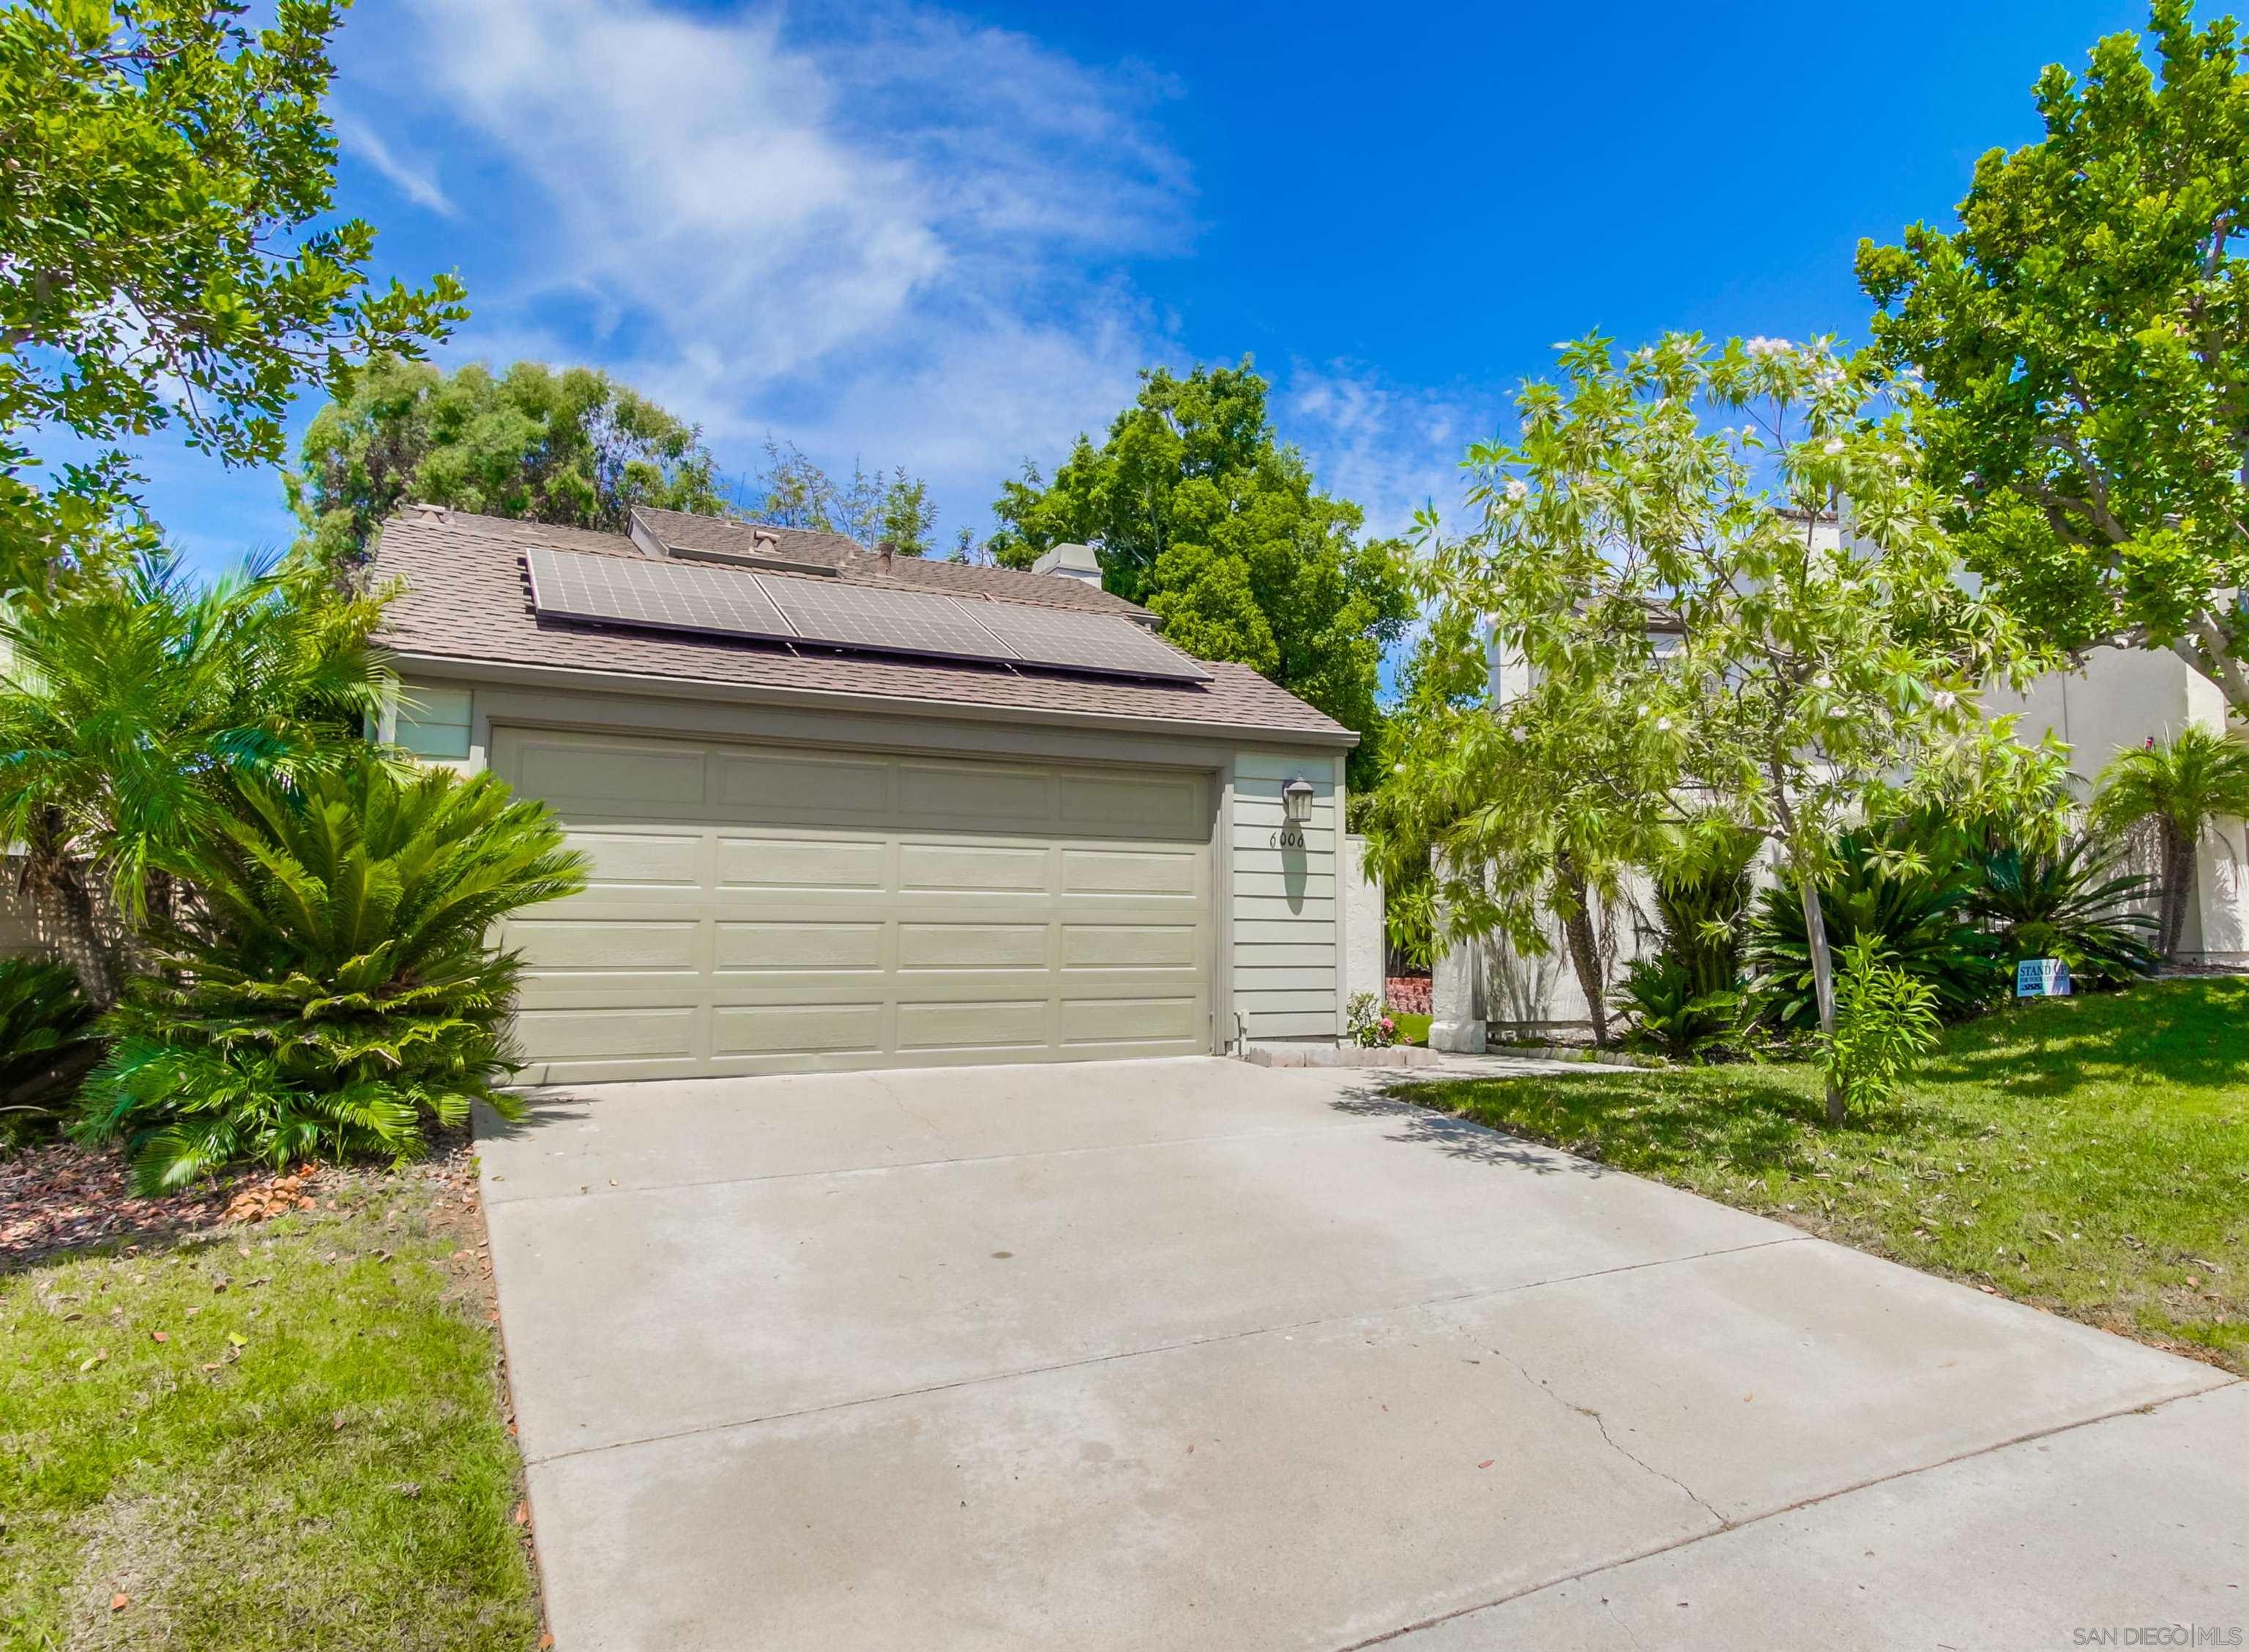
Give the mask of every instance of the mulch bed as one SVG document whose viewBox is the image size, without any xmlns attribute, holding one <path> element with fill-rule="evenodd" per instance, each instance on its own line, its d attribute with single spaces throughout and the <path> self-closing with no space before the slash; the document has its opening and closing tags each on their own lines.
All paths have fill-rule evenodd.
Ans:
<svg viewBox="0 0 2249 1652">
<path fill-rule="evenodd" d="M 171 1238 L 215 1224 L 221 1219 L 233 1190 L 229 1184 L 203 1184 L 174 1195 L 144 1199 L 133 1192 L 130 1164 L 120 1154 L 56 1142 L 26 1149 L 0 1163 L 0 1272 L 15 1272 L 52 1255 L 113 1240 L 139 1243 Z"/>
</svg>

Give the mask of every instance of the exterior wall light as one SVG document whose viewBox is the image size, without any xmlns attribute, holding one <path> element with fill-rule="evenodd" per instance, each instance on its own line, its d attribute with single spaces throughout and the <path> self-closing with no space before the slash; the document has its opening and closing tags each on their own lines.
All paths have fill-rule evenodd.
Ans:
<svg viewBox="0 0 2249 1652">
<path fill-rule="evenodd" d="M 1283 842 L 1292 847 L 1301 847 L 1303 840 L 1303 828 L 1310 820 L 1316 788 L 1300 773 L 1286 784 L 1282 791 L 1283 824 Z"/>
</svg>

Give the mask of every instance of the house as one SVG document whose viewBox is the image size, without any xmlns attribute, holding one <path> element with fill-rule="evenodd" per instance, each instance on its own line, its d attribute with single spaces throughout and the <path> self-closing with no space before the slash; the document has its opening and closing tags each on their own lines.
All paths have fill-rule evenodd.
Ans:
<svg viewBox="0 0 2249 1652">
<path fill-rule="evenodd" d="M 426 760 L 494 772 L 554 809 L 594 867 L 587 891 L 510 920 L 500 940 L 526 960 L 517 1028 L 533 1083 L 1207 1053 L 1268 1040 L 1335 1041 L 1344 1025 L 1350 914 L 1338 890 L 1349 730 L 1240 664 L 1194 661 L 1164 641 L 1153 615 L 1103 590 L 1090 552 L 1060 545 L 1028 572 L 891 558 L 831 535 L 638 510 L 626 535 L 585 531 L 409 505 L 382 527 L 374 572 L 402 585 L 383 633 L 402 683 L 383 734 Z"/>
</svg>

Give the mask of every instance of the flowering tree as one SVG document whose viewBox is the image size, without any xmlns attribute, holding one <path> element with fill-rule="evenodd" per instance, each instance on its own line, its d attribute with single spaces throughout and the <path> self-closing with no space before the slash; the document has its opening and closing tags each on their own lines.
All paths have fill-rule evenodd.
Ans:
<svg viewBox="0 0 2249 1652">
<path fill-rule="evenodd" d="M 1986 810 L 2046 793 L 2067 756 L 2058 746 L 2018 747 L 2008 719 L 1986 720 L 1976 703 L 1982 684 L 2023 680 L 2040 661 L 2012 620 L 1964 586 L 1910 437 L 1911 389 L 1883 383 L 1879 365 L 1839 356 L 1827 342 L 1733 341 L 1714 352 L 1696 335 L 1675 334 L 1620 358 L 1598 336 L 1563 348 L 1561 383 L 1532 382 L 1518 395 L 1519 437 L 1473 448 L 1475 530 L 1448 541 L 1427 521 L 1427 585 L 1441 601 L 1487 616 L 1502 647 L 1521 658 L 1535 685 L 1525 697 L 1487 713 L 1512 751 L 1496 803 L 1517 818 L 1536 812 L 1542 790 L 1582 842 L 1627 858 L 1652 826 L 1716 808 L 1770 842 L 1777 870 L 1804 900 L 1823 1032 L 1835 1028 L 1834 976 L 1818 891 L 1840 829 L 1869 813 L 1934 801 Z M 1452 863 L 1462 894 L 1508 866 L 1462 856 Z M 1457 826 L 1431 832 L 1434 841 L 1474 840 Z M 1844 1097 L 1830 1086 L 1829 1117 L 1840 1121 Z"/>
</svg>

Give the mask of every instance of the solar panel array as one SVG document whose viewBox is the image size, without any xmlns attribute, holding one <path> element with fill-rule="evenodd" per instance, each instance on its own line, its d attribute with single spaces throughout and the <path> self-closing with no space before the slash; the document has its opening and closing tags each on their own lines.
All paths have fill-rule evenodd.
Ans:
<svg viewBox="0 0 2249 1652">
<path fill-rule="evenodd" d="M 805 640 L 851 648 L 971 660 L 1019 659 L 1024 656 L 996 643 L 991 633 L 978 623 L 971 605 L 953 597 L 929 593 L 849 586 L 836 580 L 759 576 L 770 599 Z"/>
<path fill-rule="evenodd" d="M 976 619 L 1021 658 L 1103 674 L 1197 681 L 1207 680 L 1208 675 L 1186 656 L 1133 622 L 1120 616 L 994 601 L 977 605 Z"/>
<path fill-rule="evenodd" d="M 1209 675 L 1190 659 L 1121 616 L 755 572 L 744 569 L 562 552 L 536 546 L 525 552 L 536 611 L 571 620 L 703 634 L 745 636 L 932 657 L 1017 663 L 1096 674 L 1183 682 L 1207 681 Z"/>
<path fill-rule="evenodd" d="M 722 635 L 787 637 L 795 634 L 757 579 L 711 566 L 668 566 L 627 558 L 568 552 L 533 546 L 525 552 L 537 610 L 568 618 Z"/>
</svg>

